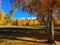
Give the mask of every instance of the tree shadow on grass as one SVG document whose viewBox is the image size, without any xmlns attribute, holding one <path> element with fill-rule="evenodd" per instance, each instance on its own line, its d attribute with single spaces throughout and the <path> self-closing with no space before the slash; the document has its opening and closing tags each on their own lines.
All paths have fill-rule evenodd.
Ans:
<svg viewBox="0 0 60 45">
<path fill-rule="evenodd" d="M 47 41 L 40 42 L 33 40 L 25 40 L 20 38 L 22 38 L 26 37 L 31 38 L 37 39 L 40 40 L 44 40 L 42 39 L 48 40 L 47 33 L 43 31 L 34 31 L 30 30 L 26 31 L 25 29 L 25 31 L 21 30 L 17 31 L 1 31 L 0 34 L 0 38 L 4 39 L 17 40 L 30 42 L 41 43 L 47 43 Z M 60 35 L 56 35 L 55 38 L 55 40 L 60 41 Z M 18 36 L 19 38 L 17 38 Z M 57 39 L 57 37 L 58 37 L 58 38 Z"/>
<path fill-rule="evenodd" d="M 0 32 L 0 35 L 8 37 L 30 37 L 28 38 L 32 37 L 30 38 L 42 39 L 47 39 L 46 35 L 47 37 L 47 34 L 45 33 L 40 33 L 43 31 L 39 32 L 41 31 L 34 31 L 30 30 L 26 31 L 27 30 L 23 31 L 24 30 L 20 31 L 16 32 L 18 31 L 4 31 Z"/>
<path fill-rule="evenodd" d="M 55 40 L 60 42 L 60 32 L 56 32 L 55 35 Z"/>
</svg>

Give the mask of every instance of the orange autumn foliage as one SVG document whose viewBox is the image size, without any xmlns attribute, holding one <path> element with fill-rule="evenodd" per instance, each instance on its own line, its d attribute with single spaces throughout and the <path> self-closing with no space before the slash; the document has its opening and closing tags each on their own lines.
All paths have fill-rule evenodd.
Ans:
<svg viewBox="0 0 60 45">
<path fill-rule="evenodd" d="M 39 25 L 40 23 L 36 18 L 34 21 L 34 25 Z"/>
<path fill-rule="evenodd" d="M 19 25 L 17 26 L 26 25 L 30 25 L 28 26 L 35 25 L 39 25 L 41 23 L 36 19 L 28 19 L 30 20 L 26 19 L 16 19 L 14 20 L 13 21 L 13 25 Z"/>
<path fill-rule="evenodd" d="M 17 24 L 18 26 L 22 25 L 23 21 L 22 23 L 22 19 L 17 19 Z"/>
<path fill-rule="evenodd" d="M 15 19 L 12 21 L 14 26 L 15 25 L 17 24 L 17 20 Z"/>
<path fill-rule="evenodd" d="M 22 22 L 23 25 L 27 25 L 28 23 L 28 19 L 23 19 Z"/>
<path fill-rule="evenodd" d="M 55 24 L 60 24 L 60 21 L 58 17 L 53 17 L 53 20 Z"/>
<path fill-rule="evenodd" d="M 34 21 L 31 19 L 30 18 L 28 25 L 31 26 L 34 24 Z"/>
<path fill-rule="evenodd" d="M 5 25 L 7 21 L 3 18 L 1 18 L 0 23 L 0 25 Z"/>
</svg>

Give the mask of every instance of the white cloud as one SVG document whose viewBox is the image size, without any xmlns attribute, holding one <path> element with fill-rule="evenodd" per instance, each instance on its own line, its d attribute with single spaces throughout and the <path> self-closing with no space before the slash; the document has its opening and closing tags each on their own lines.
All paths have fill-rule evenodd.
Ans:
<svg viewBox="0 0 60 45">
<path fill-rule="evenodd" d="M 27 19 L 36 19 L 37 17 L 22 17 L 22 18 L 20 18 L 20 19 L 24 19 L 27 18 Z M 18 17 L 17 19 L 19 19 Z M 16 19 L 16 18 L 15 18 Z"/>
</svg>

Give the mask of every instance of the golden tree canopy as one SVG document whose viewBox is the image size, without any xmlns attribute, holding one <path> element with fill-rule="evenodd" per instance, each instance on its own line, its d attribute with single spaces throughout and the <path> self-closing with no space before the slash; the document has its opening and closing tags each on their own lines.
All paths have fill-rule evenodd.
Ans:
<svg viewBox="0 0 60 45">
<path fill-rule="evenodd" d="M 3 11 L 0 9 L 0 18 L 4 18 L 4 14 L 5 15 Z"/>
<path fill-rule="evenodd" d="M 60 0 L 10 0 L 12 4 L 13 3 L 16 6 L 16 8 L 19 7 L 21 3 L 23 7 L 23 9 L 24 11 L 28 11 L 29 13 L 31 13 L 31 14 L 34 13 L 35 14 L 37 12 L 38 14 L 37 15 L 39 15 L 39 16 L 45 16 L 48 12 L 50 10 L 52 4 L 54 9 L 56 7 L 58 10 L 60 12 L 59 10 L 60 10 L 59 6 L 60 7 Z M 51 4 L 51 2 L 54 2 Z M 54 6 L 56 6 L 54 7 Z M 58 8 L 59 8 L 59 9 Z"/>
</svg>

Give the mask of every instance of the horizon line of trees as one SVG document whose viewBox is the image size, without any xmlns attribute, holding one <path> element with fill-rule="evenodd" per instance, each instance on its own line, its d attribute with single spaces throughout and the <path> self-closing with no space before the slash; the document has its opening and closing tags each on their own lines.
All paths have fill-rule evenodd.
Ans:
<svg viewBox="0 0 60 45">
<path fill-rule="evenodd" d="M 22 26 L 29 25 L 29 26 L 36 25 L 40 25 L 40 23 L 38 19 L 17 19 L 13 20 L 13 25 L 19 26 L 24 25 Z"/>
<path fill-rule="evenodd" d="M 20 19 L 21 18 L 15 19 L 10 19 L 10 16 L 9 15 L 5 15 L 4 19 L 3 17 L 1 21 L 0 20 L 0 25 L 14 25 L 19 26 L 24 25 L 22 26 L 28 25 L 29 26 L 40 25 L 44 25 L 44 21 L 43 23 L 41 18 L 40 20 L 36 18 L 37 19 L 26 19 L 28 18 Z M 57 25 L 57 24 L 60 25 L 60 19 L 59 18 L 55 16 L 56 17 L 53 17 L 54 24 Z M 45 22 L 48 23 L 48 21 L 49 20 L 45 19 Z"/>
</svg>

